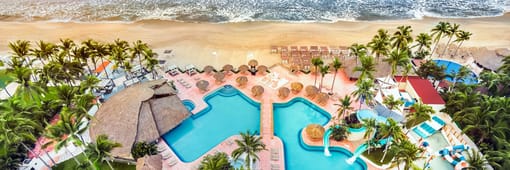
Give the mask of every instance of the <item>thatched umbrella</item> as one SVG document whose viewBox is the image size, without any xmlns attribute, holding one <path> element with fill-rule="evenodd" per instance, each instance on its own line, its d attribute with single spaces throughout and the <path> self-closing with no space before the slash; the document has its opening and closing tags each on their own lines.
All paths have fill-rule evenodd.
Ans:
<svg viewBox="0 0 510 170">
<path fill-rule="evenodd" d="M 306 96 L 308 96 L 310 98 L 314 98 L 316 96 L 319 91 L 320 90 L 316 89 L 318 88 L 312 85 L 310 85 L 305 88 Z"/>
<path fill-rule="evenodd" d="M 305 129 L 305 131 L 308 137 L 310 137 L 311 140 L 315 141 L 322 140 L 323 136 L 325 132 L 325 131 L 324 127 L 318 124 L 309 124 Z"/>
<path fill-rule="evenodd" d="M 253 94 L 253 96 L 258 97 L 256 96 L 260 96 L 264 93 L 264 89 L 263 87 L 259 85 L 254 85 L 256 86 L 253 86 L 251 90 Z"/>
<path fill-rule="evenodd" d="M 246 65 L 241 65 L 240 67 L 239 65 L 238 71 L 239 69 L 239 73 L 247 75 L 246 74 L 248 73 L 249 67 Z"/>
<path fill-rule="evenodd" d="M 204 73 L 209 74 L 210 74 L 214 71 L 214 67 L 210 65 L 208 65 L 203 68 Z"/>
<path fill-rule="evenodd" d="M 242 87 L 247 84 L 248 80 L 249 79 L 245 76 L 240 76 L 236 78 L 236 82 L 237 82 L 239 87 Z"/>
<path fill-rule="evenodd" d="M 268 67 L 267 69 L 267 67 L 263 65 L 259 65 L 257 68 L 257 72 L 258 74 L 265 75 L 267 72 Z"/>
<path fill-rule="evenodd" d="M 225 79 L 225 74 L 222 72 L 216 72 L 214 75 L 214 77 L 216 81 L 217 84 L 218 82 L 218 84 L 223 82 L 224 77 Z"/>
<path fill-rule="evenodd" d="M 225 74 L 229 74 L 229 72 L 231 72 L 233 68 L 234 67 L 230 64 L 227 64 L 223 66 L 223 72 L 224 70 Z"/>
<path fill-rule="evenodd" d="M 248 65 L 252 67 L 256 67 L 258 65 L 258 61 L 254 59 L 253 59 L 249 61 L 248 64 Z"/>
<path fill-rule="evenodd" d="M 201 80 L 197 82 L 196 85 L 197 88 L 204 92 L 208 90 L 208 88 L 209 82 L 205 80 Z"/>
<path fill-rule="evenodd" d="M 278 90 L 278 98 L 279 96 L 282 100 L 283 99 L 287 98 L 290 92 L 289 88 L 285 87 L 280 87 Z"/>
<path fill-rule="evenodd" d="M 303 88 L 304 87 L 302 83 L 298 82 L 292 82 L 290 86 L 291 86 L 292 92 L 295 94 L 299 93 Z"/>
<path fill-rule="evenodd" d="M 327 102 L 329 98 L 329 95 L 326 93 L 322 92 L 317 95 L 318 97 L 316 101 L 318 101 L 316 102 L 322 105 L 325 105 Z"/>
</svg>

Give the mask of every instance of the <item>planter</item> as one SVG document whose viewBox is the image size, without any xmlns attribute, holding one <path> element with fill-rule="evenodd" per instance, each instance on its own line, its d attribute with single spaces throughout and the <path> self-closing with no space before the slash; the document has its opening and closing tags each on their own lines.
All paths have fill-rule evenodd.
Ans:
<svg viewBox="0 0 510 170">
<path fill-rule="evenodd" d="M 362 126 L 364 127 L 358 128 L 350 128 L 350 127 L 348 128 L 349 134 L 347 140 L 350 141 L 359 141 L 363 139 L 366 132 L 366 127 Z"/>
</svg>

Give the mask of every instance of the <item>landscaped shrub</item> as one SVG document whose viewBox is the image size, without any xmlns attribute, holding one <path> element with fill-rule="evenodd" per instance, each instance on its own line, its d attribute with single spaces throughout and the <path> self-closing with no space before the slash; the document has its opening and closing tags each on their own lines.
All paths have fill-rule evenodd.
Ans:
<svg viewBox="0 0 510 170">
<path fill-rule="evenodd" d="M 334 140 L 339 141 L 346 139 L 348 134 L 347 128 L 344 126 L 338 125 L 334 125 L 330 128 L 332 129 L 332 133 L 331 135 Z"/>
<path fill-rule="evenodd" d="M 350 114 L 349 116 L 345 117 L 345 122 L 348 127 L 353 128 L 361 128 L 362 126 L 361 122 L 357 119 L 357 117 L 355 113 Z"/>
<path fill-rule="evenodd" d="M 318 124 L 309 124 L 305 129 L 306 132 L 309 137 L 313 140 L 321 140 L 323 136 L 325 131 L 324 127 Z"/>
<path fill-rule="evenodd" d="M 205 156 L 200 165 L 198 169 L 201 170 L 232 170 L 235 168 L 230 164 L 229 159 L 227 154 L 223 152 L 219 152 L 213 155 L 209 155 Z"/>
<path fill-rule="evenodd" d="M 148 143 L 146 142 L 136 142 L 132 148 L 131 153 L 134 159 L 136 160 L 146 155 L 154 155 L 158 154 L 157 147 L 157 143 L 155 142 Z"/>
</svg>

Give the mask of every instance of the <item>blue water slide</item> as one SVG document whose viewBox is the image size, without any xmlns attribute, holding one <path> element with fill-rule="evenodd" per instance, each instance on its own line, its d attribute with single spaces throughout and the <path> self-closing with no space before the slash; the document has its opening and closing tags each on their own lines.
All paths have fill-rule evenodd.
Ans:
<svg viewBox="0 0 510 170">
<path fill-rule="evenodd" d="M 332 130 L 330 127 L 325 133 L 323 137 L 324 153 L 324 155 L 329 157 L 330 156 L 331 156 L 329 149 L 329 138 L 332 132 Z"/>
</svg>

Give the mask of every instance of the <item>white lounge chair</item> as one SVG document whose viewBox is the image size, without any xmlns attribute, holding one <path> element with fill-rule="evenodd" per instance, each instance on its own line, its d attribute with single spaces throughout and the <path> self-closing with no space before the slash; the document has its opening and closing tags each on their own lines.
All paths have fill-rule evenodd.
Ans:
<svg viewBox="0 0 510 170">
<path fill-rule="evenodd" d="M 178 160 L 174 158 L 170 160 L 168 164 L 169 166 L 173 166 L 177 164 L 178 162 Z"/>
</svg>

